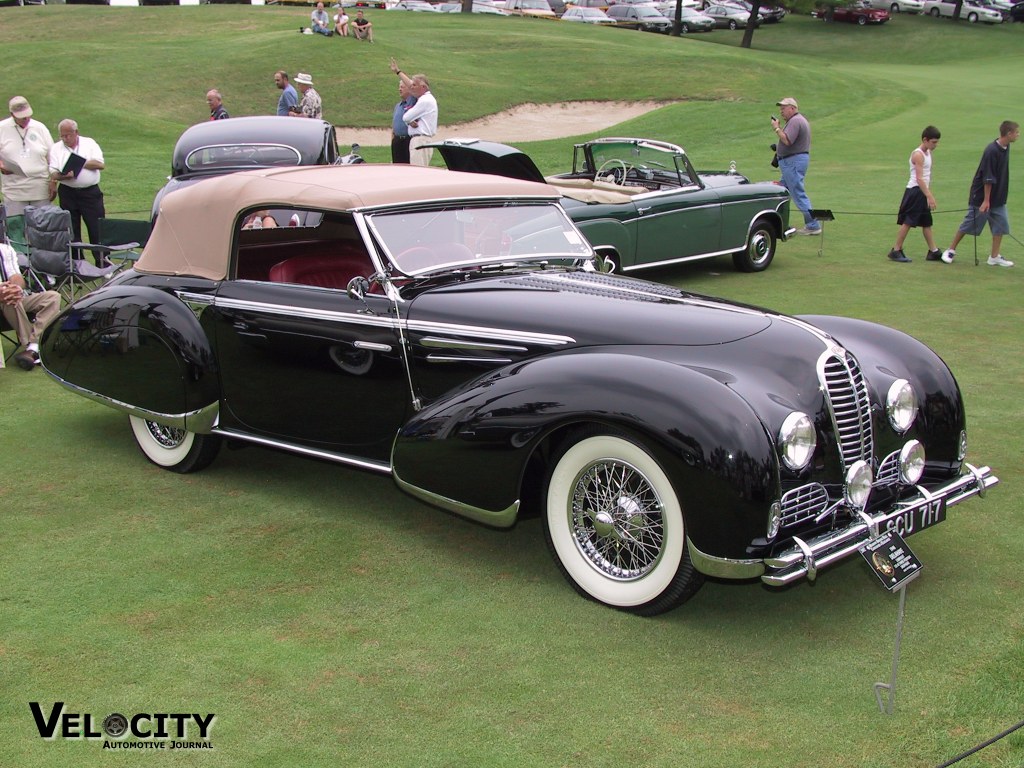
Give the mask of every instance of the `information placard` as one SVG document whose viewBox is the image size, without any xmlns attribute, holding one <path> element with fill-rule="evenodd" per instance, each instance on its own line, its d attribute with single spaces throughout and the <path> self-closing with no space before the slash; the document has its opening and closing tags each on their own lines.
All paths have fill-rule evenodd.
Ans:
<svg viewBox="0 0 1024 768">
<path fill-rule="evenodd" d="M 889 530 L 866 543 L 859 551 L 885 588 L 891 592 L 895 592 L 914 578 L 918 576 L 923 566 L 900 535 L 894 530 Z"/>
</svg>

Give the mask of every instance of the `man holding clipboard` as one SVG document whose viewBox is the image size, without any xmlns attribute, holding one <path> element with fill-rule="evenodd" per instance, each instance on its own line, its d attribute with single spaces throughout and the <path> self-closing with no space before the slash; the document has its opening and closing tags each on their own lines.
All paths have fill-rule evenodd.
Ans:
<svg viewBox="0 0 1024 768">
<path fill-rule="evenodd" d="M 60 122 L 58 128 L 61 141 L 52 145 L 49 155 L 51 193 L 55 189 L 59 194 L 59 205 L 71 214 L 73 233 L 75 241 L 82 241 L 82 222 L 84 218 L 89 242 L 96 242 L 99 235 L 99 219 L 105 216 L 104 199 L 99 185 L 101 172 L 105 167 L 103 155 L 99 146 L 93 139 L 79 135 L 77 123 L 69 118 Z M 94 258 L 98 267 L 106 266 L 103 254 L 94 250 Z"/>
</svg>

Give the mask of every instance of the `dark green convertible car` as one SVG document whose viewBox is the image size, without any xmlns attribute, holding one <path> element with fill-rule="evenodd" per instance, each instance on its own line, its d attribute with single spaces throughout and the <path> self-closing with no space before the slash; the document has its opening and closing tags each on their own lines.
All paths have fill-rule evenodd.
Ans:
<svg viewBox="0 0 1024 768">
<path fill-rule="evenodd" d="M 774 182 L 754 183 L 731 167 L 728 171 L 696 171 L 683 148 L 665 142 L 635 138 L 602 138 L 575 145 L 572 172 L 544 177 L 530 158 L 512 146 L 473 139 L 451 139 L 434 145 L 450 170 L 495 174 L 551 184 L 562 193 L 562 205 L 601 257 L 604 270 L 625 272 L 730 254 L 737 269 L 747 272 L 765 271 L 773 260 L 778 242 L 786 240 L 795 230 L 789 227 L 790 196 L 784 187 Z"/>
</svg>

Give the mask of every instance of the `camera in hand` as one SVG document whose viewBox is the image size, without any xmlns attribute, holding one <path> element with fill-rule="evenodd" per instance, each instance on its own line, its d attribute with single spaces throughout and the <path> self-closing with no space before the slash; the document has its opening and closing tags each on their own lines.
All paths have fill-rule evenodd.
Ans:
<svg viewBox="0 0 1024 768">
<path fill-rule="evenodd" d="M 775 168 L 779 168 L 779 160 L 777 152 L 777 144 L 774 143 L 769 145 L 769 148 L 774 152 L 773 157 L 771 161 L 771 166 Z"/>
</svg>

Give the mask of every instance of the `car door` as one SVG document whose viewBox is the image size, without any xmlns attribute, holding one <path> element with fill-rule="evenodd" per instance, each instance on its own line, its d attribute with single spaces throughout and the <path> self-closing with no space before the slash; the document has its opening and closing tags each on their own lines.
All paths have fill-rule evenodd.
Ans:
<svg viewBox="0 0 1024 768">
<path fill-rule="evenodd" d="M 635 266 L 649 266 L 679 262 L 719 252 L 721 235 L 721 205 L 718 194 L 712 189 L 693 185 L 674 190 L 654 192 L 634 197 L 637 225 Z"/>
<path fill-rule="evenodd" d="M 346 264 L 335 280 L 319 275 L 282 276 L 274 273 L 290 259 L 312 259 L 316 248 L 323 254 L 341 254 L 340 244 L 327 241 L 296 243 L 278 243 L 274 256 L 261 258 L 266 262 L 286 256 L 265 271 L 249 268 L 246 279 L 227 280 L 221 286 L 214 301 L 215 339 L 222 389 L 222 429 L 302 446 L 307 449 L 387 465 L 392 442 L 410 406 L 408 380 L 399 341 L 397 307 L 384 295 L 367 294 L 362 300 L 345 292 L 349 270 L 373 274 L 373 264 L 364 252 L 365 266 L 357 270 Z"/>
</svg>

